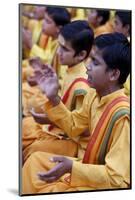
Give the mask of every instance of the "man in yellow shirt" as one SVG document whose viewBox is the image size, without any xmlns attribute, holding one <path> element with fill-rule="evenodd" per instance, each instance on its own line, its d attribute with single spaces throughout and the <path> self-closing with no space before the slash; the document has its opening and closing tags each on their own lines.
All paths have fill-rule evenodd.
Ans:
<svg viewBox="0 0 135 200">
<path fill-rule="evenodd" d="M 59 44 L 58 52 L 60 61 L 63 67 L 68 66 L 67 72 L 64 79 L 63 84 L 61 91 L 62 100 L 66 107 L 70 110 L 78 109 L 81 107 L 84 97 L 89 90 L 89 85 L 87 81 L 86 69 L 83 62 L 88 56 L 90 52 L 93 43 L 94 35 L 92 30 L 89 26 L 87 21 L 83 20 L 78 20 L 65 25 L 61 30 L 58 38 Z M 55 126 L 51 126 L 41 125 L 34 122 L 32 117 L 23 119 L 23 154 L 24 162 L 33 152 L 40 151 L 55 153 L 70 156 L 77 156 L 78 149 L 81 149 L 78 151 L 84 153 L 84 147 L 87 142 L 87 138 L 81 138 L 77 137 L 72 140 L 65 134 L 63 130 Z M 41 114 L 37 115 L 33 114 L 36 120 L 36 116 L 41 116 Z M 44 113 L 42 119 L 42 124 L 44 120 Z"/>
<path fill-rule="evenodd" d="M 87 67 L 88 80 L 93 88 L 86 96 L 83 102 L 82 108 L 78 111 L 70 112 L 63 104 L 57 94 L 58 90 L 58 81 L 56 75 L 51 68 L 45 74 L 46 78 L 40 79 L 40 87 L 45 93 L 49 100 L 45 102 L 45 106 L 49 119 L 55 123 L 58 126 L 65 130 L 69 137 L 73 138 L 80 135 L 86 128 L 89 128 L 90 135 L 88 144 L 84 155 L 81 161 L 77 159 L 49 154 L 42 152 L 37 152 L 31 155 L 24 165 L 22 175 L 22 194 L 57 192 L 62 192 L 88 190 L 112 189 L 125 188 L 130 188 L 130 128 L 129 113 L 130 109 L 129 105 L 128 98 L 124 93 L 122 86 L 126 79 L 129 73 L 131 65 L 129 43 L 127 39 L 123 34 L 117 33 L 110 34 L 105 34 L 100 36 L 95 39 L 93 50 L 91 56 L 92 60 Z"/>
</svg>

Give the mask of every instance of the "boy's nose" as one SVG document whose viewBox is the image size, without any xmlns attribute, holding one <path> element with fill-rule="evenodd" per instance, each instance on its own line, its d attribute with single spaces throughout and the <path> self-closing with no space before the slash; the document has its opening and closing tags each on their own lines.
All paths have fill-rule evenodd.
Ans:
<svg viewBox="0 0 135 200">
<path fill-rule="evenodd" d="M 61 53 L 61 49 L 62 48 L 58 47 L 57 52 L 57 53 L 60 57 Z"/>
<path fill-rule="evenodd" d="M 86 68 L 89 72 L 92 68 L 91 65 L 91 60 L 88 60 L 86 64 Z"/>
</svg>

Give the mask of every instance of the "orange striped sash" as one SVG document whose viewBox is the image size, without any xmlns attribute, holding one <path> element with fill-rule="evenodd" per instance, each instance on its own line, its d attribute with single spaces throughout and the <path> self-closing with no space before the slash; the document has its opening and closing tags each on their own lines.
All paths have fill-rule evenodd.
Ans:
<svg viewBox="0 0 135 200">
<path fill-rule="evenodd" d="M 67 102 L 68 98 L 70 95 L 71 90 L 75 84 L 79 82 L 83 82 L 87 84 L 88 85 L 89 85 L 88 81 L 85 79 L 81 77 L 76 79 L 75 79 L 69 87 L 65 94 L 64 95 L 62 99 L 62 102 L 65 104 Z"/>
<path fill-rule="evenodd" d="M 107 127 L 110 125 L 109 122 L 113 115 L 114 113 L 115 115 L 116 110 L 119 110 L 119 108 L 123 107 L 127 109 L 127 106 L 129 109 L 129 106 L 128 97 L 122 96 L 120 97 L 118 97 L 115 99 L 109 104 L 108 104 L 100 118 L 96 126 L 88 144 L 86 150 L 85 155 L 84 153 L 83 163 L 91 163 L 93 164 L 97 162 L 98 161 L 98 157 L 97 154 L 101 144 L 104 138 L 105 138 L 107 128 L 106 130 L 106 126 Z"/>
</svg>

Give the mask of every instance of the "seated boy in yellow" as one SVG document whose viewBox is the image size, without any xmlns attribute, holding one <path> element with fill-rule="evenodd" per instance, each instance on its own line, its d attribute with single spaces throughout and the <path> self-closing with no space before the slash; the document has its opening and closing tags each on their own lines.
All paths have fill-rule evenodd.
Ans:
<svg viewBox="0 0 135 200">
<path fill-rule="evenodd" d="M 46 74 L 45 73 L 46 79 L 40 79 L 40 87 L 45 93 L 49 100 L 45 102 L 45 106 L 49 119 L 53 121 L 58 126 L 65 130 L 69 137 L 73 138 L 80 135 L 86 128 L 89 128 L 90 136 L 86 151 L 81 161 L 75 158 L 59 156 L 42 152 L 33 153 L 24 165 L 22 173 L 22 194 L 44 193 L 53 192 L 62 192 L 88 190 L 112 189 L 125 188 L 130 188 L 130 126 L 129 115 L 130 107 L 127 96 L 124 93 L 123 89 L 121 88 L 129 73 L 130 69 L 130 50 L 127 38 L 123 34 L 117 33 L 113 33 L 111 34 L 104 34 L 95 38 L 94 46 L 91 57 L 92 61 L 87 67 L 88 80 L 93 88 L 89 92 L 85 97 L 82 107 L 79 111 L 69 111 L 60 100 L 60 98 L 57 94 L 58 88 L 57 78 L 50 68 Z"/>
<path fill-rule="evenodd" d="M 114 29 L 116 32 L 123 33 L 128 39 L 130 42 L 131 28 L 131 11 L 117 11 L 115 12 L 114 25 Z M 125 83 L 124 82 L 125 91 L 128 96 L 130 95 L 130 75 L 129 75 Z"/>
<path fill-rule="evenodd" d="M 23 40 L 24 46 L 27 46 L 30 50 L 30 57 L 37 57 L 41 58 L 44 62 L 50 64 L 54 64 L 54 55 L 55 55 L 58 44 L 57 40 L 60 29 L 66 24 L 70 22 L 70 16 L 68 12 L 65 8 L 51 7 L 46 7 L 44 20 L 43 22 L 42 29 L 42 33 L 47 37 L 46 40 L 45 45 L 42 45 L 42 41 L 40 41 L 40 39 L 42 40 L 42 38 L 39 39 L 39 43 L 38 42 L 34 43 L 32 41 L 32 36 L 30 36 L 30 33 L 27 33 L 28 31 L 24 29 L 23 30 Z M 23 68 L 24 66 L 27 70 L 28 64 L 28 60 L 24 60 L 23 63 Z M 41 28 L 40 31 L 35 30 L 34 32 L 41 32 Z M 54 66 L 55 68 L 57 67 L 55 66 Z"/>
<path fill-rule="evenodd" d="M 43 46 L 47 40 L 47 38 L 42 31 L 43 21 L 45 13 L 46 6 L 33 6 L 33 10 L 29 11 L 30 10 L 24 10 L 23 9 L 21 18 L 22 20 L 22 27 L 24 27 L 25 35 L 25 44 L 26 44 L 24 49 L 23 50 L 23 59 L 25 59 L 29 58 L 29 54 L 31 49 L 31 45 L 36 43 L 37 44 L 40 46 L 42 41 L 43 44 L 41 45 Z M 27 60 L 23 60 L 23 66 L 25 63 L 25 66 L 27 62 L 26 62 Z"/>
<path fill-rule="evenodd" d="M 61 64 L 63 65 L 67 65 L 68 67 L 66 75 L 64 79 L 63 85 L 61 93 L 62 97 L 62 101 L 69 110 L 79 109 L 81 107 L 84 97 L 89 90 L 89 86 L 87 80 L 86 69 L 83 62 L 89 54 L 91 49 L 94 37 L 93 31 L 89 26 L 88 22 L 84 20 L 79 20 L 70 23 L 64 26 L 61 30 L 58 38 L 59 44 L 58 52 Z M 23 119 L 23 154 L 24 162 L 34 151 L 41 151 L 54 153 L 71 156 L 77 156 L 78 149 L 80 149 L 80 152 L 84 153 L 84 148 L 86 147 L 87 139 L 89 137 L 74 138 L 73 141 L 67 137 L 63 130 L 55 126 L 50 126 L 42 125 L 35 123 L 32 117 L 28 117 Z M 34 115 L 35 119 L 42 115 Z M 42 124 L 44 120 L 44 113 L 42 119 Z"/>
<path fill-rule="evenodd" d="M 113 32 L 113 27 L 110 17 L 110 12 L 109 10 L 99 9 L 90 9 L 88 13 L 88 20 L 89 24 L 93 27 L 94 32 L 94 36 L 96 37 L 102 34 L 109 33 Z"/>
<path fill-rule="evenodd" d="M 36 52 L 35 53 L 32 53 L 32 57 L 37 57 L 37 56 L 43 60 L 43 62 L 48 63 L 46 64 L 51 64 L 56 71 L 60 79 L 62 79 L 63 78 L 61 74 L 60 73 L 60 67 L 58 59 L 58 54 L 57 56 L 56 50 L 58 46 L 58 40 L 57 42 L 58 35 L 62 26 L 63 26 L 70 22 L 70 16 L 67 10 L 64 8 L 47 7 L 43 26 L 43 31 L 49 38 L 45 49 L 40 48 L 38 45 L 34 44 L 31 50 L 31 52 Z M 35 91 L 35 95 L 38 96 L 37 91 L 37 86 L 35 86 L 31 88 L 29 84 L 27 82 L 27 78 L 31 75 L 33 75 L 34 71 L 30 66 L 27 66 L 22 69 L 22 73 L 23 83 L 24 81 L 22 88 L 23 88 L 22 93 L 23 91 L 23 102 L 25 102 L 26 104 L 24 105 L 23 106 L 24 111 L 25 109 L 24 115 L 29 115 L 28 108 L 30 107 L 27 103 L 29 100 L 33 95 L 34 89 Z M 35 50 L 33 51 L 33 49 L 36 49 L 36 51 Z M 31 91 L 32 89 L 32 93 Z"/>
</svg>

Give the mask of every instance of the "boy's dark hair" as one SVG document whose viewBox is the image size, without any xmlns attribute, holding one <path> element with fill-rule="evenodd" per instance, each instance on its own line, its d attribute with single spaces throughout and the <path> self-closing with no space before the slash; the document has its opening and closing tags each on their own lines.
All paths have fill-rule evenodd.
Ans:
<svg viewBox="0 0 135 200">
<path fill-rule="evenodd" d="M 114 15 L 119 17 L 121 22 L 124 28 L 126 25 L 129 25 L 129 32 L 130 34 L 131 20 L 131 12 L 129 11 L 117 11 L 114 13 L 116 14 Z"/>
<path fill-rule="evenodd" d="M 56 7 L 47 7 L 46 10 L 47 14 L 53 19 L 56 24 L 56 25 L 60 26 L 58 25 L 64 26 L 64 25 L 69 23 L 70 21 L 70 14 L 66 8 Z"/>
<path fill-rule="evenodd" d="M 98 9 L 96 10 L 98 17 L 102 17 L 102 22 L 101 20 L 100 25 L 103 25 L 109 20 L 110 16 L 110 11 L 108 10 L 102 10 Z"/>
<path fill-rule="evenodd" d="M 130 48 L 130 44 L 126 37 L 121 33 L 112 33 L 108 34 L 105 34 L 101 35 L 96 38 L 95 39 L 94 43 L 102 52 L 102 56 L 104 60 L 107 65 L 107 70 L 114 69 L 119 69 L 120 73 L 119 80 L 118 80 L 120 85 L 124 83 L 126 81 L 128 74 L 129 76 L 131 65 Z"/>
<path fill-rule="evenodd" d="M 75 56 L 81 52 L 83 50 L 85 50 L 87 53 L 86 57 L 88 56 L 92 47 L 94 38 L 94 34 L 93 31 L 89 25 L 87 21 L 83 20 L 76 20 L 66 25 L 61 29 L 60 33 L 64 38 L 66 41 L 70 42 L 72 47 L 75 51 Z"/>
</svg>

